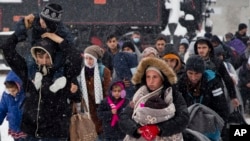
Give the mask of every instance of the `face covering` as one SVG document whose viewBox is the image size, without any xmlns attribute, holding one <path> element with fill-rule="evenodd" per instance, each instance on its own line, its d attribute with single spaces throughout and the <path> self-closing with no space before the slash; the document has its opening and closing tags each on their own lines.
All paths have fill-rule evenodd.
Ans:
<svg viewBox="0 0 250 141">
<path fill-rule="evenodd" d="M 140 39 L 138 38 L 133 38 L 134 43 L 139 43 L 140 41 Z"/>
</svg>

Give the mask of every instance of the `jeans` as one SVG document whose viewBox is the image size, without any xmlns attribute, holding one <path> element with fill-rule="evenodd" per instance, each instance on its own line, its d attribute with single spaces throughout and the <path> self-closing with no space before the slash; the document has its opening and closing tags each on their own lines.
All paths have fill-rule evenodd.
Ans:
<svg viewBox="0 0 250 141">
<path fill-rule="evenodd" d="M 28 135 L 25 139 L 26 140 L 20 140 L 23 141 L 68 141 L 68 139 L 66 138 L 37 138 L 33 136 Z"/>
</svg>

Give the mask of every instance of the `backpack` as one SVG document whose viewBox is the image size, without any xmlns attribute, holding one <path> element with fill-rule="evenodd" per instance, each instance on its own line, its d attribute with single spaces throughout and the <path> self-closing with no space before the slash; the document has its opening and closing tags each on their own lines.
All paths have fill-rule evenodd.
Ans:
<svg viewBox="0 0 250 141">
<path fill-rule="evenodd" d="M 215 111 L 208 107 L 204 105 L 199 103 L 197 103 L 190 105 L 188 108 L 188 110 L 190 114 L 190 118 L 189 123 L 187 128 L 200 132 L 212 141 L 219 141 L 220 139 L 222 129 L 224 125 L 224 121 Z"/>
<path fill-rule="evenodd" d="M 187 128 L 183 131 L 183 137 L 184 141 L 211 141 L 210 139 L 203 134 L 197 131 Z"/>
</svg>

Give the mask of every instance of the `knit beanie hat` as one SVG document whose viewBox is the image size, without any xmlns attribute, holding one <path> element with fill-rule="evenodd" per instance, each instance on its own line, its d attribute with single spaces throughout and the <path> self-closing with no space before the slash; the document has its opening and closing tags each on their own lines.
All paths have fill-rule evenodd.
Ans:
<svg viewBox="0 0 250 141">
<path fill-rule="evenodd" d="M 123 81 L 118 81 L 114 82 L 111 86 L 111 90 L 112 92 L 113 86 L 119 86 L 121 89 L 121 98 L 125 98 L 126 94 L 125 87 L 125 85 Z M 113 95 L 113 94 L 111 91 L 112 97 Z"/>
<path fill-rule="evenodd" d="M 134 43 L 129 42 L 131 41 L 127 41 L 125 42 L 124 42 L 122 46 L 122 51 L 125 47 L 129 47 L 132 51 L 133 49 L 133 52 L 135 52 L 135 48 L 133 44 Z"/>
<path fill-rule="evenodd" d="M 61 20 L 61 19 L 63 11 L 62 7 L 58 4 L 52 3 L 50 3 L 46 5 L 42 10 L 40 14 L 40 16 L 44 19 L 49 20 L 47 21 L 60 22 Z"/>
<path fill-rule="evenodd" d="M 238 27 L 238 31 L 242 30 L 243 29 L 247 28 L 247 25 L 244 23 L 240 23 Z"/>
<path fill-rule="evenodd" d="M 160 75 L 161 79 L 164 80 L 164 78 L 160 70 L 157 68 L 153 66 L 149 66 L 146 70 L 146 72 L 152 70 L 156 72 Z"/>
<path fill-rule="evenodd" d="M 186 64 L 186 71 L 189 70 L 195 71 L 201 73 L 203 73 L 205 70 L 205 64 L 203 59 L 198 55 L 192 55 L 194 56 L 190 56 L 187 61 Z"/>
<path fill-rule="evenodd" d="M 104 54 L 104 50 L 100 47 L 96 45 L 93 45 L 89 46 L 84 50 L 84 54 L 87 54 L 96 58 L 97 60 L 102 58 Z"/>
<path fill-rule="evenodd" d="M 153 47 L 148 47 L 144 49 L 142 53 L 142 56 L 143 58 L 149 56 L 150 54 L 154 54 L 156 56 L 154 57 L 159 57 L 158 51 Z"/>
</svg>

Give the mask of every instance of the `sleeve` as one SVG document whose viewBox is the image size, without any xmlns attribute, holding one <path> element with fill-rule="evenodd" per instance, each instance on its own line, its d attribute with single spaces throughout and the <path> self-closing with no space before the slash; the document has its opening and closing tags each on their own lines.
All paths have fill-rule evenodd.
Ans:
<svg viewBox="0 0 250 141">
<path fill-rule="evenodd" d="M 173 97 L 173 102 L 175 106 L 176 110 L 175 115 L 174 117 L 168 120 L 157 124 L 157 125 L 160 129 L 160 133 L 159 136 L 170 136 L 174 134 L 183 132 L 184 130 L 187 126 L 189 121 L 189 115 L 186 103 L 184 99 L 181 94 L 177 91 L 173 89 L 174 90 Z"/>
<path fill-rule="evenodd" d="M 228 91 L 228 93 L 231 99 L 236 98 L 236 92 L 233 81 L 231 78 L 224 65 L 223 62 L 221 62 L 218 67 L 218 71 L 220 75 L 225 83 L 225 85 Z"/>
<path fill-rule="evenodd" d="M 6 101 L 4 94 L 5 95 L 4 93 L 6 92 L 3 92 L 2 97 L 0 103 L 0 125 L 2 125 L 3 121 L 7 114 L 8 110 L 7 107 L 8 109 Z"/>
<path fill-rule="evenodd" d="M 105 122 L 110 122 L 112 117 L 112 115 L 111 108 L 109 108 L 109 104 L 105 101 L 107 100 L 106 99 L 102 100 L 102 101 L 100 105 L 99 104 L 97 111 L 97 115 L 99 119 Z"/>
<path fill-rule="evenodd" d="M 223 90 L 223 85 L 222 87 L 221 81 L 217 80 L 220 78 L 215 78 L 217 79 L 214 79 L 210 81 L 208 82 L 210 83 L 207 87 L 211 88 L 210 93 L 210 94 L 212 97 L 211 102 L 209 107 L 219 114 L 223 119 L 225 121 L 226 121 L 229 114 L 229 109 L 228 102 L 227 102 L 225 94 Z"/>
<path fill-rule="evenodd" d="M 120 115 L 119 114 L 120 119 L 118 123 L 119 123 L 120 128 L 124 133 L 129 135 L 135 138 L 139 138 L 140 136 L 141 135 L 137 133 L 137 129 L 141 126 L 135 122 L 132 118 L 133 111 L 133 107 L 132 109 L 128 103 L 128 106 L 123 110 L 125 111 L 122 111 Z"/>
</svg>

